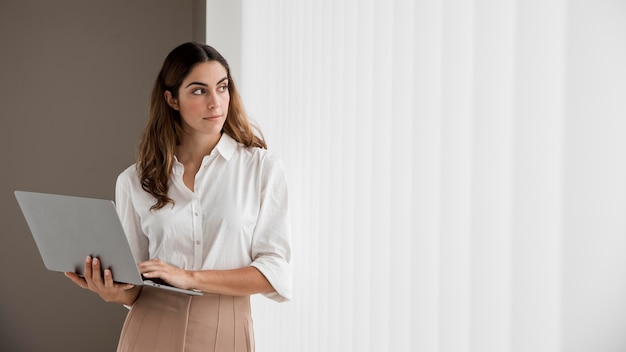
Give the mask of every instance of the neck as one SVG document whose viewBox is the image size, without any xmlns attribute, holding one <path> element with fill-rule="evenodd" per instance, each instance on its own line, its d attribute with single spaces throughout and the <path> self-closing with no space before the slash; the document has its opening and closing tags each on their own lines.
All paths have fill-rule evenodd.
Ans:
<svg viewBox="0 0 626 352">
<path fill-rule="evenodd" d="M 221 138 L 221 133 L 216 135 L 206 135 L 200 136 L 186 135 L 178 146 L 176 153 L 178 159 L 180 163 L 195 162 L 201 162 L 203 157 L 210 154 Z"/>
</svg>

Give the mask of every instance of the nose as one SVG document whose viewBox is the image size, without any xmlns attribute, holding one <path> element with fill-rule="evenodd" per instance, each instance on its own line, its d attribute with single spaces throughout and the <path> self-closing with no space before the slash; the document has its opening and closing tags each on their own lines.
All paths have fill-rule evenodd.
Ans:
<svg viewBox="0 0 626 352">
<path fill-rule="evenodd" d="M 207 99 L 207 106 L 210 111 L 219 107 L 219 100 L 214 92 L 210 94 L 208 94 Z"/>
</svg>

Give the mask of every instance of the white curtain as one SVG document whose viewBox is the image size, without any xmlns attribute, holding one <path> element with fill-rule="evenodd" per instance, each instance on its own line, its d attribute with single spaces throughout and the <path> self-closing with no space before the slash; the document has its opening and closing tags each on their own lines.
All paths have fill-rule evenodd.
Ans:
<svg viewBox="0 0 626 352">
<path fill-rule="evenodd" d="M 626 84 L 626 2 L 605 0 L 419 0 L 244 0 L 240 3 L 240 71 L 238 82 L 249 113 L 261 126 L 272 150 L 280 154 L 288 170 L 294 239 L 295 297 L 292 303 L 277 304 L 257 296 L 253 299 L 258 351 L 286 351 L 553 352 L 626 351 Z M 239 30 L 223 26 L 213 37 Z"/>
</svg>

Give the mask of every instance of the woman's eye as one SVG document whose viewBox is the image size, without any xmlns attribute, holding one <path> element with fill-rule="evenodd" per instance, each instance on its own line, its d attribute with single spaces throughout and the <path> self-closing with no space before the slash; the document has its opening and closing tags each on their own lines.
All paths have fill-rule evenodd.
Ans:
<svg viewBox="0 0 626 352">
<path fill-rule="evenodd" d="M 228 91 L 228 86 L 226 85 L 221 85 L 223 86 L 219 86 L 219 88 L 218 88 L 220 92 L 224 92 Z"/>
<path fill-rule="evenodd" d="M 192 94 L 197 95 L 202 95 L 204 93 L 204 89 L 200 88 L 194 90 L 193 89 Z"/>
</svg>

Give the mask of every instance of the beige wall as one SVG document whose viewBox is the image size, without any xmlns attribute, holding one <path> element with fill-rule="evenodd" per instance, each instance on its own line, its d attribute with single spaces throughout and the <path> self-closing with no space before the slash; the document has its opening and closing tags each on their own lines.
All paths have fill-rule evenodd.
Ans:
<svg viewBox="0 0 626 352">
<path fill-rule="evenodd" d="M 198 30 L 203 24 L 193 23 L 195 9 L 204 9 L 201 1 L 133 0 L 86 1 L 70 0 L 1 0 L 0 8 L 0 225 L 0 351 L 113 351 L 126 311 L 122 306 L 105 303 L 89 292 L 76 287 L 60 273 L 49 272 L 45 269 L 13 195 L 16 189 L 70 194 L 113 199 L 115 176 L 133 162 L 139 133 L 145 121 L 150 87 L 167 52 L 181 42 L 205 38 Z"/>
</svg>

